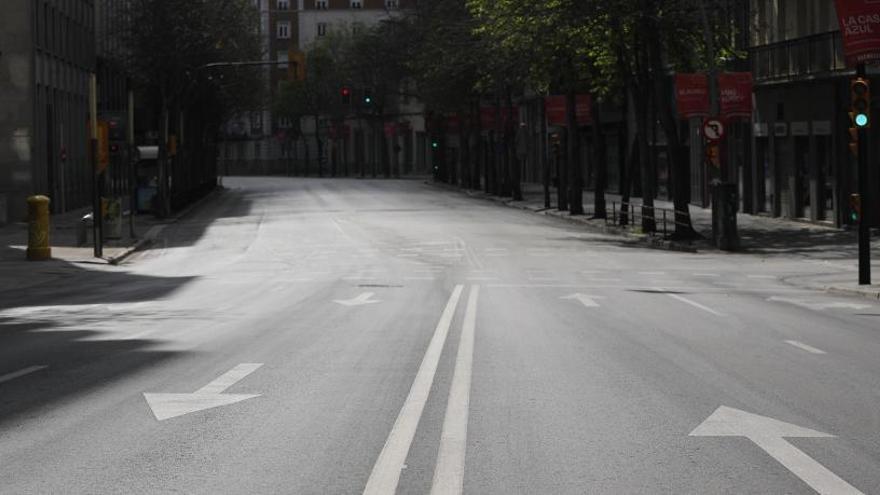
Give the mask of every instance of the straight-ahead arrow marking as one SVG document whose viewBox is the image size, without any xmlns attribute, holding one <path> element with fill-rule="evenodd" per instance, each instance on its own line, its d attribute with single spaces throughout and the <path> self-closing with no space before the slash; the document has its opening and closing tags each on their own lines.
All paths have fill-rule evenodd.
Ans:
<svg viewBox="0 0 880 495">
<path fill-rule="evenodd" d="M 358 306 L 370 304 L 375 304 L 383 301 L 377 300 L 372 300 L 374 293 L 372 292 L 365 292 L 356 297 L 352 299 L 346 300 L 334 300 L 335 303 L 346 306 Z"/>
<path fill-rule="evenodd" d="M 788 437 L 819 438 L 833 438 L 833 435 L 728 407 L 722 405 L 708 418 L 690 433 L 690 436 L 707 437 L 744 437 L 750 440 L 799 478 L 820 494 L 831 495 L 865 495 L 783 438 Z"/>
<path fill-rule="evenodd" d="M 193 393 L 147 393 L 143 394 L 156 419 L 161 421 L 183 415 L 208 409 L 232 404 L 260 396 L 260 394 L 223 394 L 224 391 L 261 367 L 263 363 L 242 363 L 228 371 L 213 381 Z"/>
<path fill-rule="evenodd" d="M 575 293 L 570 295 L 561 297 L 561 299 L 566 300 L 576 300 L 580 302 L 583 306 L 590 308 L 595 308 L 600 306 L 594 299 L 603 299 L 605 297 L 588 295 L 579 293 Z"/>
</svg>

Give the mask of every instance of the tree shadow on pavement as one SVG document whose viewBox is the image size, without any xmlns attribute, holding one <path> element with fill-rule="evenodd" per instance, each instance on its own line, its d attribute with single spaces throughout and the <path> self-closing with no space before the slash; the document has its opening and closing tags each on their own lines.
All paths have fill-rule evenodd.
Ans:
<svg viewBox="0 0 880 495">
<path fill-rule="evenodd" d="M 158 277 L 138 275 L 107 265 L 98 267 L 56 260 L 38 263 L 0 261 L 0 276 L 21 279 L 0 285 L 0 377 L 34 366 L 48 366 L 39 371 L 0 383 L 0 426 L 46 410 L 54 404 L 83 395 L 96 388 L 101 388 L 182 353 L 157 349 L 162 342 L 137 336 L 176 316 L 162 313 L 160 301 L 193 281 L 195 277 Z"/>
</svg>

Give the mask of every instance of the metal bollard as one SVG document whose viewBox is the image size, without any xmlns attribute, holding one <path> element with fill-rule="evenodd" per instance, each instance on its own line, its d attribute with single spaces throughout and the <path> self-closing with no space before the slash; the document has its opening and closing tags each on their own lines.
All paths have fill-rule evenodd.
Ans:
<svg viewBox="0 0 880 495">
<path fill-rule="evenodd" d="M 39 261 L 51 259 L 51 248 L 49 244 L 49 208 L 50 200 L 47 196 L 38 195 L 27 198 L 28 210 L 28 223 L 29 227 L 28 236 L 27 259 L 31 261 Z"/>
</svg>

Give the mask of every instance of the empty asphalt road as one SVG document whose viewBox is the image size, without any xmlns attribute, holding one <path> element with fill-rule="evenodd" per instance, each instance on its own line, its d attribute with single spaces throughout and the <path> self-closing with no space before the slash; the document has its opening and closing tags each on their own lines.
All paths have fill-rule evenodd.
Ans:
<svg viewBox="0 0 880 495">
<path fill-rule="evenodd" d="M 788 286 L 785 279 L 824 269 L 819 262 L 793 257 L 679 253 L 642 249 L 565 221 L 503 207 L 418 182 L 258 178 L 238 178 L 163 233 L 158 242 L 121 266 L 79 265 L 51 283 L 0 295 L 0 492 L 14 494 L 88 493 L 409 494 L 880 493 L 880 305 L 868 300 L 837 297 Z"/>
</svg>

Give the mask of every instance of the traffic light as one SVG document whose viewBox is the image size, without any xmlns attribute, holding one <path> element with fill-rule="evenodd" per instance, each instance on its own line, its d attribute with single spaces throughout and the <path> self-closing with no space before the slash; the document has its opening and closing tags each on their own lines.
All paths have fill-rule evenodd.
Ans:
<svg viewBox="0 0 880 495">
<path fill-rule="evenodd" d="M 288 81 L 302 81 L 306 79 L 306 54 L 300 51 L 292 48 L 288 50 Z"/>
<path fill-rule="evenodd" d="M 364 104 L 369 105 L 371 105 L 373 101 L 372 92 L 370 89 L 365 89 L 363 95 L 363 100 Z"/>
<path fill-rule="evenodd" d="M 432 141 L 431 145 L 434 150 L 438 149 L 439 147 L 439 141 L 435 138 L 433 138 Z"/>
<path fill-rule="evenodd" d="M 851 80 L 851 108 L 853 123 L 857 129 L 865 128 L 869 128 L 871 124 L 870 112 L 871 106 L 870 85 L 867 79 L 859 77 Z"/>
<path fill-rule="evenodd" d="M 861 196 L 855 193 L 850 195 L 850 201 L 849 216 L 851 224 L 859 224 L 861 220 L 862 211 L 861 204 Z"/>
<path fill-rule="evenodd" d="M 341 100 L 343 105 L 350 105 L 351 103 L 351 90 L 349 87 L 345 86 L 341 88 L 340 92 Z"/>
</svg>

